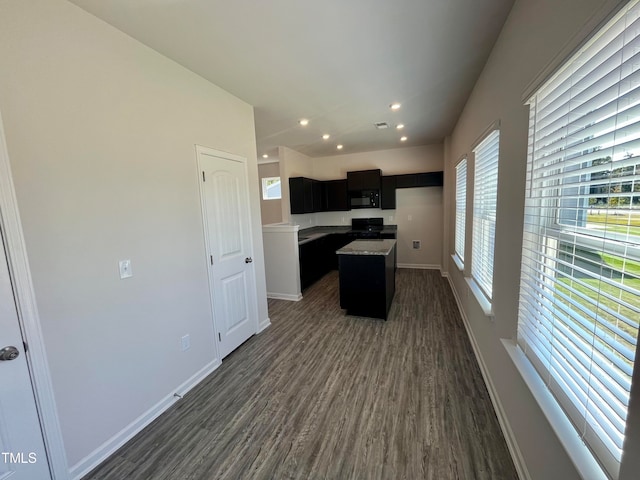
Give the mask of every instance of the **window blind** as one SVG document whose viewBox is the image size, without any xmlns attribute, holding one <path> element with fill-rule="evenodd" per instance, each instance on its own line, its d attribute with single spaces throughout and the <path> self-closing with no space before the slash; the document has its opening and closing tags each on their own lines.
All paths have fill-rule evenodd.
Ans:
<svg viewBox="0 0 640 480">
<path fill-rule="evenodd" d="M 499 141 L 499 130 L 494 130 L 474 149 L 475 164 L 473 206 L 471 275 L 489 301 L 492 297 L 494 254 L 498 175 Z"/>
<path fill-rule="evenodd" d="M 640 314 L 640 8 L 636 0 L 629 4 L 572 57 L 561 70 L 536 92 L 530 102 L 529 150 L 519 309 L 518 344 L 532 362 L 584 440 L 610 475 L 617 478 L 622 451 Z"/>
<path fill-rule="evenodd" d="M 456 171 L 455 222 L 455 253 L 460 260 L 464 261 L 465 238 L 466 206 L 466 194 L 467 172 L 467 159 L 463 158 L 458 164 L 455 169 Z"/>
</svg>

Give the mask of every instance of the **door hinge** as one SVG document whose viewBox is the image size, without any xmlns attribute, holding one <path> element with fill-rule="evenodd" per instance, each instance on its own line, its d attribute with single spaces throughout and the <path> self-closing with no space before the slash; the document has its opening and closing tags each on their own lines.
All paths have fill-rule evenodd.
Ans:
<svg viewBox="0 0 640 480">
<path fill-rule="evenodd" d="M 222 333 L 218 332 L 219 342 L 221 342 L 221 334 Z"/>
<path fill-rule="evenodd" d="M 26 353 L 28 350 L 28 346 L 27 342 L 23 341 L 24 352 Z"/>
<path fill-rule="evenodd" d="M 206 172 L 202 171 L 202 178 L 204 183 L 206 181 L 205 177 L 205 173 Z"/>
<path fill-rule="evenodd" d="M 213 255 L 210 255 L 210 262 L 212 266 L 214 263 Z"/>
</svg>

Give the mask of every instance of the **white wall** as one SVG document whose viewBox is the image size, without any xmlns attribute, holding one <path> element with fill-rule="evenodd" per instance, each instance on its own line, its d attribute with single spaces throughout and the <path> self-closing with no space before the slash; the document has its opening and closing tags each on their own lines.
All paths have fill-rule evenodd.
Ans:
<svg viewBox="0 0 640 480">
<path fill-rule="evenodd" d="M 422 268 L 439 268 L 441 264 L 441 258 L 443 231 L 443 187 L 422 187 L 416 188 L 398 189 L 396 193 L 396 203 L 395 218 L 398 229 L 397 254 L 398 266 Z M 413 240 L 421 241 L 420 249 L 413 249 Z"/>
<path fill-rule="evenodd" d="M 78 465 L 84 459 L 202 369 L 215 363 L 214 346 L 194 144 L 199 144 L 247 157 L 251 187 L 258 185 L 253 108 L 64 0 L 0 1 L 0 104 L 17 194 L 62 431 L 70 466 Z M 252 223 L 260 321 L 267 321 L 267 313 L 258 188 L 251 188 Z M 131 259 L 134 276 L 124 281 L 118 278 L 119 259 Z M 191 335 L 191 349 L 180 353 L 180 336 Z"/>
<path fill-rule="evenodd" d="M 517 0 L 501 34 L 450 138 L 447 142 L 445 176 L 447 241 L 445 245 L 448 271 L 489 380 L 489 389 L 497 400 L 506 422 L 507 436 L 518 447 L 531 479 L 562 480 L 579 478 L 578 470 L 574 465 L 516 369 L 500 339 L 515 339 L 517 328 L 517 311 L 522 237 L 527 145 L 528 111 L 523 104 L 523 95 L 531 89 L 531 84 L 552 62 L 556 64 L 584 37 L 616 2 L 597 0 L 568 0 L 561 2 L 546 0 Z M 500 155 L 496 237 L 495 242 L 496 258 L 494 268 L 494 319 L 485 316 L 474 296 L 470 294 L 462 273 L 456 267 L 449 255 L 453 254 L 454 228 L 454 165 L 461 156 L 469 152 L 485 129 L 496 120 L 501 121 Z M 638 417 L 640 410 L 637 402 L 630 414 L 631 431 L 625 451 L 638 452 Z M 638 471 L 626 466 L 624 462 L 638 462 L 631 455 L 623 457 L 622 478 L 631 479 Z M 467 232 L 471 231 L 471 204 L 468 200 Z"/>
<path fill-rule="evenodd" d="M 258 172 L 259 180 L 258 187 L 260 190 L 260 196 L 261 220 L 263 225 L 265 225 L 282 222 L 282 214 L 281 199 L 272 199 L 266 200 L 263 198 L 262 185 L 262 179 L 270 177 L 280 177 L 280 167 L 279 162 L 273 162 L 271 163 L 264 163 L 258 164 Z"/>
</svg>

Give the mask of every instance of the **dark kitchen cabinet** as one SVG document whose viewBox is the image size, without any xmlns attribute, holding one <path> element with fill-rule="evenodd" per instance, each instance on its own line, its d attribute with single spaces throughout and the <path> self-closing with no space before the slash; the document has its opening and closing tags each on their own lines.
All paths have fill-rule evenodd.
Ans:
<svg viewBox="0 0 640 480">
<path fill-rule="evenodd" d="M 417 186 L 420 187 L 443 186 L 443 171 L 438 171 L 436 172 L 430 172 L 420 173 L 416 174 L 417 178 Z"/>
<path fill-rule="evenodd" d="M 311 180 L 312 197 L 312 201 L 311 212 L 318 212 L 324 210 L 323 205 L 324 205 L 323 192 L 323 187 L 322 182 L 315 180 Z"/>
<path fill-rule="evenodd" d="M 381 181 L 381 169 L 373 169 L 370 170 L 347 172 L 347 179 L 348 191 L 375 190 L 379 190 Z"/>
<path fill-rule="evenodd" d="M 345 211 L 349 210 L 347 190 L 347 181 L 345 178 L 340 180 L 333 180 L 321 182 L 323 189 L 323 211 Z"/>
<path fill-rule="evenodd" d="M 382 176 L 381 179 L 381 199 L 380 203 L 381 209 L 396 209 L 396 176 Z"/>
<path fill-rule="evenodd" d="M 325 244 L 324 236 L 315 240 L 299 245 L 299 258 L 300 270 L 301 288 L 304 290 L 316 281 L 323 275 L 322 270 L 324 261 L 321 257 Z"/>
<path fill-rule="evenodd" d="M 387 176 L 381 177 L 381 200 L 380 204 L 382 209 L 396 209 L 396 190 L 402 188 L 429 187 L 443 185 L 443 171 L 437 171 L 435 172 L 428 172 Z"/>
<path fill-rule="evenodd" d="M 396 245 L 388 255 L 344 254 L 339 255 L 339 279 L 340 307 L 347 310 L 347 315 L 363 316 L 383 319 L 387 319 L 388 315 L 395 292 L 395 255 Z"/>
<path fill-rule="evenodd" d="M 335 252 L 349 243 L 354 240 L 345 233 L 337 233 L 335 234 L 330 234 L 327 238 L 327 262 L 328 270 L 338 270 L 338 256 Z"/>
<path fill-rule="evenodd" d="M 290 202 L 291 214 L 300 214 L 317 212 L 322 210 L 323 200 L 322 185 L 319 181 L 303 177 L 293 177 L 289 179 Z"/>
<path fill-rule="evenodd" d="M 327 235 L 299 245 L 299 256 L 301 287 L 303 291 L 330 271 L 338 269 L 338 256 L 335 252 L 353 240 L 344 233 L 336 233 Z"/>
<path fill-rule="evenodd" d="M 396 175 L 396 188 L 411 188 L 418 186 L 417 174 L 405 174 L 403 175 Z"/>
<path fill-rule="evenodd" d="M 411 174 L 397 175 L 395 176 L 396 180 L 396 188 L 411 188 L 418 187 L 443 186 L 443 174 L 442 170 L 437 172 L 428 172 Z"/>
</svg>

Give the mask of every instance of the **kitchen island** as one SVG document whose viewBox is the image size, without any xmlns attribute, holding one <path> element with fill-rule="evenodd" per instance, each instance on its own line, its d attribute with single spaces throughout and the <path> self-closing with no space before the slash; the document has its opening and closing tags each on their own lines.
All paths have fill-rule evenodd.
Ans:
<svg viewBox="0 0 640 480">
<path fill-rule="evenodd" d="M 348 315 L 353 315 L 384 319 L 386 320 L 388 315 L 395 292 L 395 256 L 396 240 L 388 239 L 377 239 L 373 240 L 356 240 L 337 250 L 339 262 L 340 302 L 341 309 L 346 309 Z"/>
</svg>

